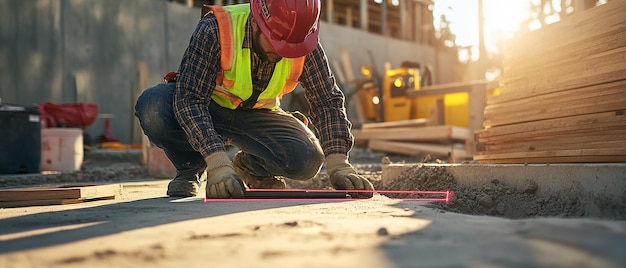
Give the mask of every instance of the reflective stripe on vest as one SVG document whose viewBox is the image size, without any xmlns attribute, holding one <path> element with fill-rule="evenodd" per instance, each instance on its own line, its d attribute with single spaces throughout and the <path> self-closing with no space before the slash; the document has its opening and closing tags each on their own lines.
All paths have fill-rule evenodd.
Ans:
<svg viewBox="0 0 626 268">
<path fill-rule="evenodd" d="M 242 48 L 247 19 L 250 12 L 249 4 L 222 6 L 209 6 L 216 19 L 218 24 L 221 52 L 221 60 L 220 64 L 222 68 L 216 80 L 216 87 L 213 92 L 212 99 L 222 107 L 236 109 L 241 103 L 252 95 L 253 85 L 252 87 L 250 48 Z M 297 85 L 304 66 L 305 56 L 293 59 L 284 58 L 276 64 L 274 71 L 267 87 L 260 95 L 253 109 L 275 109 L 279 107 L 282 96 L 294 90 Z"/>
</svg>

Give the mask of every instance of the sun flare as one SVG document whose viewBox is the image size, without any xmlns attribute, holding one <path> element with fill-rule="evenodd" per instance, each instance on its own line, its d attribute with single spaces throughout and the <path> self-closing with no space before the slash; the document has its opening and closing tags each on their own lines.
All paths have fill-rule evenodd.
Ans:
<svg viewBox="0 0 626 268">
<path fill-rule="evenodd" d="M 521 23 L 528 20 L 530 16 L 529 0 L 483 0 L 484 31 L 485 37 L 485 45 L 488 51 L 494 51 L 498 49 L 498 44 L 505 40 L 510 39 L 520 28 Z M 467 47 L 471 46 L 471 57 L 475 60 L 478 55 L 478 0 L 469 1 L 465 0 L 461 1 L 457 0 L 437 0 L 435 3 L 435 17 L 439 18 L 443 13 L 449 21 L 451 30 L 456 36 L 456 45 L 463 47 Z M 435 21 L 436 27 L 441 25 Z"/>
<path fill-rule="evenodd" d="M 514 34 L 520 30 L 524 21 L 528 21 L 530 16 L 529 0 L 510 0 L 506 1 L 490 0 L 484 0 L 483 3 L 484 27 L 485 35 L 485 45 L 489 51 L 498 50 L 498 44 L 513 37 Z"/>
</svg>

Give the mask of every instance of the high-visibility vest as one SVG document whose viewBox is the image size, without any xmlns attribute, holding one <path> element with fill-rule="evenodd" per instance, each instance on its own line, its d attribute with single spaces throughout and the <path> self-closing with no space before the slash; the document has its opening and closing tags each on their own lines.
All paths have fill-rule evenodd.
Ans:
<svg viewBox="0 0 626 268">
<path fill-rule="evenodd" d="M 216 80 L 216 86 L 211 97 L 216 103 L 225 108 L 236 109 L 241 103 L 252 95 L 253 87 L 251 73 L 251 49 L 242 47 L 247 19 L 250 12 L 249 4 L 222 6 L 210 6 L 211 11 L 217 19 L 221 50 L 221 60 L 220 64 L 222 68 Z M 302 73 L 305 56 L 298 58 L 284 58 L 276 63 L 274 71 L 267 87 L 258 97 L 257 101 L 253 108 L 258 109 L 275 109 L 279 107 L 282 96 L 294 90 Z"/>
</svg>

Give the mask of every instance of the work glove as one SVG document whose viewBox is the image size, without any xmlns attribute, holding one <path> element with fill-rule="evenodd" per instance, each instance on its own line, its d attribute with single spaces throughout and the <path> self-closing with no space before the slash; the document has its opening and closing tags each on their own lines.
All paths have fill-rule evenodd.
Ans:
<svg viewBox="0 0 626 268">
<path fill-rule="evenodd" d="M 207 166 L 206 198 L 240 198 L 244 197 L 244 193 L 246 186 L 235 171 L 230 160 L 225 152 L 218 152 L 210 155 L 205 159 Z"/>
<path fill-rule="evenodd" d="M 369 190 L 373 192 L 361 193 L 350 193 L 351 197 L 362 198 L 372 198 L 374 188 L 370 181 L 358 174 L 352 165 L 348 161 L 347 156 L 342 154 L 331 154 L 326 157 L 326 166 L 330 181 L 333 187 L 338 190 Z"/>
</svg>

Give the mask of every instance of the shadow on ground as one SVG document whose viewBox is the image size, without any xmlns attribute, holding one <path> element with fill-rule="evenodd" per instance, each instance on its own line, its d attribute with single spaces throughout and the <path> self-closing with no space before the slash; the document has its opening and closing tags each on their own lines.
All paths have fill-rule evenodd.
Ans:
<svg viewBox="0 0 626 268">
<path fill-rule="evenodd" d="M 0 254 L 40 248 L 105 236 L 117 233 L 178 222 L 204 218 L 214 217 L 242 212 L 291 206 L 302 205 L 304 202 L 248 202 L 244 207 L 238 202 L 227 202 L 205 203 L 202 198 L 195 198 L 179 199 L 164 197 L 150 198 L 127 202 L 110 204 L 100 206 L 40 213 L 21 216 L 0 220 L 0 236 L 15 237 L 4 240 L 0 245 Z M 45 231 L 50 228 L 57 228 L 51 232 Z M 71 228 L 77 225 L 84 225 L 78 228 Z M 32 233 L 29 235 L 20 235 L 28 232 Z M 66 226 L 66 230 L 61 230 Z"/>
</svg>

